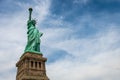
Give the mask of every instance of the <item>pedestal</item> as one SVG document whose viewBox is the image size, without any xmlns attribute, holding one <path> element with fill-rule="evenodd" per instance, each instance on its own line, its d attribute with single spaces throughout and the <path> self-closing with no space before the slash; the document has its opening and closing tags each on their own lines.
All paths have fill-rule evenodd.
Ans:
<svg viewBox="0 0 120 80">
<path fill-rule="evenodd" d="M 47 61 L 47 58 L 44 58 L 42 55 L 42 54 L 31 53 L 29 52 L 24 54 L 23 54 L 20 59 L 16 64 L 17 70 L 16 80 L 49 80 L 46 74 L 45 62 Z"/>
</svg>

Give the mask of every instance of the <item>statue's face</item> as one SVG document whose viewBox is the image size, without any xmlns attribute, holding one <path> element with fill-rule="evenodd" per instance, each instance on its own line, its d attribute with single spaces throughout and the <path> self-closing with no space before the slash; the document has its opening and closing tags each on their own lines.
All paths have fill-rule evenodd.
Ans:
<svg viewBox="0 0 120 80">
<path fill-rule="evenodd" d="M 34 20 L 32 20 L 33 25 L 37 24 L 36 23 L 36 21 Z"/>
</svg>

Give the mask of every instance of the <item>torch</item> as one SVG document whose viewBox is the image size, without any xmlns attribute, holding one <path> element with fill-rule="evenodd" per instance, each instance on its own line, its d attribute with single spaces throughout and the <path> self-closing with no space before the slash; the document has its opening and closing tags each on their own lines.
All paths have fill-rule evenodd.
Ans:
<svg viewBox="0 0 120 80">
<path fill-rule="evenodd" d="M 31 8 L 29 8 L 29 20 L 31 20 L 31 16 L 32 12 L 33 9 Z"/>
</svg>

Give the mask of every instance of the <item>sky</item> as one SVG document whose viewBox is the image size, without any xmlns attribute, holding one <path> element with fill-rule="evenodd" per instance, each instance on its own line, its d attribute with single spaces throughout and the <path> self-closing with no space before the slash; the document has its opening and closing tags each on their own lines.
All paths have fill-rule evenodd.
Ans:
<svg viewBox="0 0 120 80">
<path fill-rule="evenodd" d="M 29 6 L 33 8 L 33 13 L 32 18 L 36 20 L 37 24 L 36 26 L 43 35 L 41 38 L 41 51 L 46 58 L 48 59 L 46 63 L 46 68 L 48 77 L 52 80 L 120 80 L 120 35 L 119 37 L 120 31 L 120 0 L 0 0 L 0 56 L 0 80 L 16 80 L 16 64 L 20 57 L 24 52 L 25 47 L 27 42 L 27 30 L 28 10 Z"/>
</svg>

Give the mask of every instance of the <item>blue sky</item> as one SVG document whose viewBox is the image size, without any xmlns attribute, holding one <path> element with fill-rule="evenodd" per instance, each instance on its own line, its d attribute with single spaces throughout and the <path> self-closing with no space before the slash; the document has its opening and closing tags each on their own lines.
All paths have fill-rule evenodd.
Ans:
<svg viewBox="0 0 120 80">
<path fill-rule="evenodd" d="M 16 74 L 16 69 L 15 65 L 18 60 L 23 53 L 27 40 L 27 28 L 26 23 L 28 19 L 28 8 L 31 7 L 33 8 L 33 19 L 36 19 L 37 23 L 37 27 L 40 31 L 44 33 L 41 39 L 41 50 L 44 56 L 48 58 L 46 65 L 47 73 L 48 77 L 52 80 L 119 80 L 120 78 L 120 36 L 119 38 L 120 30 L 120 0 L 0 0 L 0 36 L 1 36 L 0 43 L 0 80 L 15 80 Z"/>
</svg>

